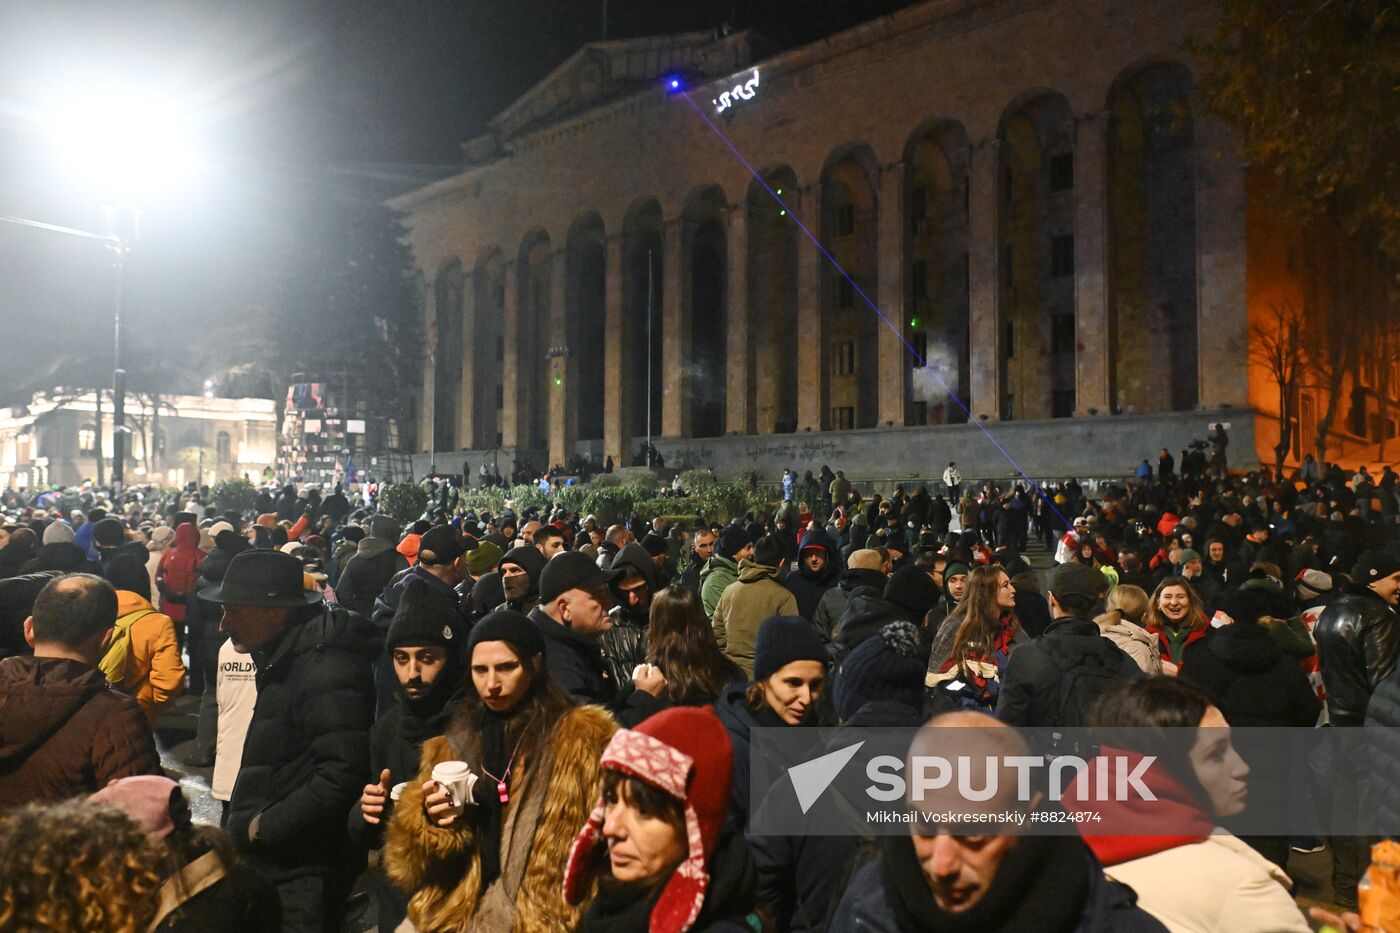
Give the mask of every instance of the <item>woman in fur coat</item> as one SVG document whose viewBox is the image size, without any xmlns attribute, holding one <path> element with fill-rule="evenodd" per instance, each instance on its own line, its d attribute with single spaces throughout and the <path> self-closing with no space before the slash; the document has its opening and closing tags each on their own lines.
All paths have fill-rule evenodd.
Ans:
<svg viewBox="0 0 1400 933">
<path fill-rule="evenodd" d="M 548 676 L 542 637 L 525 615 L 501 609 L 482 618 L 472 629 L 468 647 L 471 678 L 464 701 L 444 735 L 424 743 L 418 779 L 405 787 L 391 817 L 385 854 L 389 876 L 411 896 L 407 915 L 420 933 L 567 931 L 576 927 L 589 898 L 571 907 L 563 898 L 563 876 L 571 842 L 601 790 L 600 755 L 618 726 L 600 706 L 579 706 Z M 435 766 L 445 761 L 467 762 L 475 779 L 466 807 L 457 807 L 450 789 L 431 779 Z"/>
</svg>

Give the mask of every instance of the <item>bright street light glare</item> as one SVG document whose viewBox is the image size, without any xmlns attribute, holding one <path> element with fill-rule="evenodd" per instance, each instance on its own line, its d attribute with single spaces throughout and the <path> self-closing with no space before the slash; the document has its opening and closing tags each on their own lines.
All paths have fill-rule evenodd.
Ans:
<svg viewBox="0 0 1400 933">
<path fill-rule="evenodd" d="M 191 179 L 202 165 L 187 135 L 188 123 L 178 108 L 169 102 L 96 90 L 64 101 L 49 113 L 45 121 L 59 166 L 66 177 L 95 186 L 103 195 L 124 198 L 137 197 L 161 189 L 177 187 Z"/>
</svg>

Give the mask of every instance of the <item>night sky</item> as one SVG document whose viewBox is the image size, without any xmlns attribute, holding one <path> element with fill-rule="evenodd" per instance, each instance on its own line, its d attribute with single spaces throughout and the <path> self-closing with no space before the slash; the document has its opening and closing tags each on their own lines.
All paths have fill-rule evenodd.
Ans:
<svg viewBox="0 0 1400 933">
<path fill-rule="evenodd" d="M 315 205 L 336 198 L 378 200 L 453 172 L 460 145 L 513 100 L 583 45 L 603 37 L 603 0 L 459 0 L 455 2 L 340 1 L 317 3 L 190 0 L 182 3 L 53 0 L 0 3 L 0 215 L 20 215 L 66 225 L 101 229 L 97 197 L 59 176 L 29 114 L 64 86 L 135 85 L 177 89 L 200 102 L 197 144 L 215 169 L 194 188 L 151 197 L 145 205 L 140 256 L 132 271 L 133 354 L 156 354 L 193 384 L 202 380 L 209 318 L 225 319 L 253 299 L 270 251 L 294 250 L 297 224 L 314 223 Z M 100 247 L 0 224 L 0 404 L 56 379 L 101 381 L 109 365 L 111 272 Z M 908 4 L 897 0 L 852 0 L 838 5 L 796 0 L 611 0 L 606 4 L 609 39 L 733 26 L 754 29 L 780 48 L 804 44 Z"/>
</svg>

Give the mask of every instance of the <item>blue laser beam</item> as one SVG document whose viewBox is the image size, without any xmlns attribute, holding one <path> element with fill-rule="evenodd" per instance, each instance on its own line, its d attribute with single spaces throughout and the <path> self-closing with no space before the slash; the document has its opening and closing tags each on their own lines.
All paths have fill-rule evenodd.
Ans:
<svg viewBox="0 0 1400 933">
<path fill-rule="evenodd" d="M 672 94 L 685 100 L 728 149 L 733 154 L 842 277 L 850 284 L 853 290 L 899 340 L 906 349 L 933 378 L 942 386 L 946 393 L 968 417 L 968 422 L 975 425 L 1018 474 L 1068 528 L 1071 524 L 1040 485 L 1031 479 L 1015 458 L 994 436 L 981 420 L 976 417 L 942 378 L 844 268 L 744 155 L 684 89 L 675 89 Z"/>
</svg>

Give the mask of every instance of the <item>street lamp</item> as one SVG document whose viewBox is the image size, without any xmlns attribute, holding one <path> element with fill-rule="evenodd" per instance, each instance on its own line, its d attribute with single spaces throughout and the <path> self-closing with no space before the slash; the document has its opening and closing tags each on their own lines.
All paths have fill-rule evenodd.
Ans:
<svg viewBox="0 0 1400 933">
<path fill-rule="evenodd" d="M 107 231 L 102 234 L 14 217 L 0 217 L 0 221 L 103 242 L 113 257 L 116 273 L 113 316 L 114 354 L 113 392 L 114 396 L 112 485 L 114 497 L 122 491 L 128 431 L 125 421 L 125 379 L 122 326 L 127 296 L 128 265 L 138 237 L 140 213 L 134 203 L 155 189 L 188 181 L 201 166 L 186 138 L 181 108 L 169 101 L 107 89 L 91 89 L 55 103 L 39 121 L 51 144 L 57 165 L 67 179 L 92 185 L 106 203 Z"/>
</svg>

